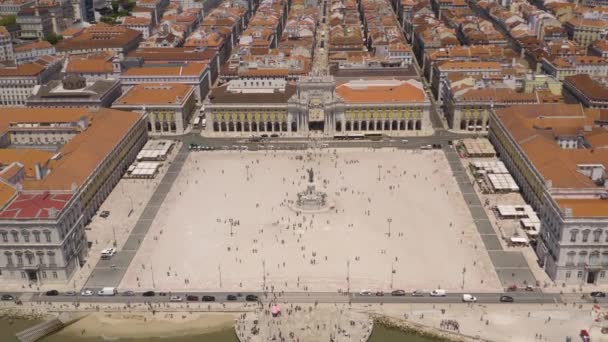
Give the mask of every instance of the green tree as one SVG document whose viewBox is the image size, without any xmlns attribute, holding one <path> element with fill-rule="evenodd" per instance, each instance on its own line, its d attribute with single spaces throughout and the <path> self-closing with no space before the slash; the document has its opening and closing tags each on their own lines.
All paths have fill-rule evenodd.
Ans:
<svg viewBox="0 0 608 342">
<path fill-rule="evenodd" d="M 112 9 L 114 13 L 117 13 L 119 9 L 119 1 L 117 0 L 112 0 L 111 5 Z"/>
<path fill-rule="evenodd" d="M 6 15 L 0 19 L 0 26 L 8 26 L 12 25 L 16 23 L 16 16 L 14 15 Z"/>
<path fill-rule="evenodd" d="M 47 41 L 51 44 L 54 45 L 56 44 L 63 39 L 63 36 L 55 34 L 56 33 L 52 33 L 48 35 L 47 35 L 45 39 Z"/>
</svg>

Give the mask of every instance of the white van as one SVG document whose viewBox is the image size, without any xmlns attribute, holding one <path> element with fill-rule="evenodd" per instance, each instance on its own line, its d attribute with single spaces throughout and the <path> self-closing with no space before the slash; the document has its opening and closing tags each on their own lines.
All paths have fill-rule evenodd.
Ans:
<svg viewBox="0 0 608 342">
<path fill-rule="evenodd" d="M 430 294 L 431 297 L 445 297 L 447 295 L 446 290 L 441 289 L 438 289 L 431 291 Z"/>
<path fill-rule="evenodd" d="M 115 296 L 118 292 L 116 288 L 114 287 L 105 287 L 98 291 L 98 296 Z"/>
<path fill-rule="evenodd" d="M 478 299 L 474 296 L 470 294 L 463 294 L 462 299 L 463 302 L 476 302 L 477 300 Z"/>
</svg>

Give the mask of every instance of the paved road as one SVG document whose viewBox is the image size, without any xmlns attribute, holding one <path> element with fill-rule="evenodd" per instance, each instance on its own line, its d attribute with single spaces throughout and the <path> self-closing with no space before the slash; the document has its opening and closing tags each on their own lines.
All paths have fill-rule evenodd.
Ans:
<svg viewBox="0 0 608 342">
<path fill-rule="evenodd" d="M 463 195 L 465 201 L 470 211 L 478 231 L 498 276 L 503 286 L 507 287 L 514 284 L 521 286 L 523 284 L 535 284 L 536 280 L 528 265 L 521 251 L 510 251 L 504 250 L 494 229 L 472 184 L 471 183 L 461 162 L 458 153 L 453 149 L 444 146 L 444 151 L 455 178 Z"/>
<path fill-rule="evenodd" d="M 140 291 L 132 296 L 125 296 L 120 294 L 116 296 L 83 296 L 79 295 L 73 296 L 60 295 L 56 296 L 47 296 L 42 293 L 30 295 L 28 301 L 42 301 L 62 303 L 80 302 L 85 303 L 131 303 L 144 302 L 161 303 L 170 302 L 170 296 L 181 296 L 185 302 L 186 295 L 193 295 L 198 297 L 198 301 L 202 301 L 203 296 L 213 296 L 217 302 L 227 302 L 227 295 L 237 295 L 235 302 L 245 302 L 247 295 L 254 294 L 264 303 L 275 299 L 280 302 L 303 303 L 383 303 L 391 304 L 404 303 L 461 303 L 463 293 L 449 293 L 444 297 L 432 297 L 427 293 L 419 297 L 410 296 L 409 292 L 406 296 L 392 296 L 388 294 L 381 296 L 365 296 L 358 294 L 350 294 L 331 292 L 292 292 L 280 294 L 253 292 L 187 292 L 156 293 L 154 297 L 144 297 Z M 514 303 L 542 304 L 563 302 L 559 294 L 548 294 L 537 291 L 528 292 L 520 291 L 521 292 L 497 293 L 469 293 L 476 297 L 478 303 L 500 303 L 500 297 L 505 294 L 514 298 Z"/>
<path fill-rule="evenodd" d="M 179 173 L 187 157 L 187 146 L 184 144 L 173 161 L 154 193 L 146 205 L 135 226 L 132 230 L 124 245 L 119 250 L 115 256 L 108 260 L 99 260 L 86 283 L 85 288 L 117 287 L 121 281 L 151 225 L 157 213 L 172 185 Z"/>
</svg>

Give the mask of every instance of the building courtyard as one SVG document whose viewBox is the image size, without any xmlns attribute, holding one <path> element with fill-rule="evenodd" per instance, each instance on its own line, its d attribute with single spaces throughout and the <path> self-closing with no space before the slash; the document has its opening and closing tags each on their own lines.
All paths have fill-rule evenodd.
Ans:
<svg viewBox="0 0 608 342">
<path fill-rule="evenodd" d="M 443 152 L 383 149 L 352 149 L 329 150 L 241 152 L 235 151 L 190 153 L 120 284 L 120 288 L 137 290 L 152 289 L 179 291 L 347 291 L 403 289 L 407 291 L 440 288 L 455 291 L 500 291 L 502 287 Z M 306 189 L 309 168 L 313 169 L 316 189 L 325 192 L 331 207 L 321 212 L 303 213 L 293 208 L 297 193 Z"/>
</svg>

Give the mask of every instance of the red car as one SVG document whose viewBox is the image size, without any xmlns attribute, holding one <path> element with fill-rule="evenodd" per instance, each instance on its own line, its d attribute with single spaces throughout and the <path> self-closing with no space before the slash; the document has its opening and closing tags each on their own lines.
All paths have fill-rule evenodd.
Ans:
<svg viewBox="0 0 608 342">
<path fill-rule="evenodd" d="M 583 342 L 588 342 L 590 341 L 590 337 L 588 331 L 584 329 L 580 331 L 580 336 Z"/>
</svg>

